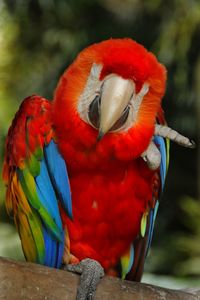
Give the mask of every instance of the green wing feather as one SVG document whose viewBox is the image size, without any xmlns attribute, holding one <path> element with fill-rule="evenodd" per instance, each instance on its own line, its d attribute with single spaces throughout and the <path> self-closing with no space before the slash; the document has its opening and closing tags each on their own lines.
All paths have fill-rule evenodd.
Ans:
<svg viewBox="0 0 200 300">
<path fill-rule="evenodd" d="M 48 212 L 41 203 L 41 201 L 38 196 L 36 191 L 36 187 L 34 178 L 28 168 L 26 168 L 22 171 L 19 171 L 19 178 L 23 189 L 32 207 L 36 209 L 38 212 L 41 218 L 45 224 L 56 240 L 61 241 L 62 241 L 62 233 L 61 231 L 55 223 L 52 218 Z"/>
</svg>

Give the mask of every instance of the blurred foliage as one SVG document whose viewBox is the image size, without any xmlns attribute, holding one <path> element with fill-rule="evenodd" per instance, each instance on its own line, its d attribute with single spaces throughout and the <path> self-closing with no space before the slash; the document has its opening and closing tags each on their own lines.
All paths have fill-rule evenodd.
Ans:
<svg viewBox="0 0 200 300">
<path fill-rule="evenodd" d="M 81 49 L 90 44 L 112 37 L 130 37 L 136 40 L 155 53 L 159 60 L 166 65 L 168 72 L 168 84 L 163 106 L 166 113 L 166 118 L 170 126 L 194 139 L 198 145 L 199 137 L 200 103 L 200 0 L 153 0 L 149 1 L 131 0 L 39 0 L 5 0 L 0 2 L 0 138 L 0 161 L 2 165 L 5 138 L 9 125 L 22 99 L 31 94 L 39 94 L 51 99 L 59 77 Z M 199 149 L 191 150 L 171 145 L 171 161 L 165 189 L 156 223 L 152 252 L 148 259 L 147 270 L 161 274 L 190 275 L 200 275 L 200 220 L 199 216 L 200 184 L 198 189 L 198 181 L 200 181 L 200 156 Z M 13 235 L 13 249 L 16 244 L 16 237 L 10 227 L 6 229 L 5 224 L 0 224 L 0 232 L 1 244 L 10 245 Z M 8 222 L 3 204 L 1 204 L 1 218 L 2 222 Z M 5 190 L 1 181 L 0 188 L 0 203 L 3 203 Z M 8 251 L 0 249 L 2 255 L 13 255 Z"/>
<path fill-rule="evenodd" d="M 14 229 L 10 224 L 6 224 L 2 223 L 0 226 L 0 235 L 1 239 L 0 250 L 0 255 L 6 257 L 12 258 L 13 259 L 17 259 L 24 260 L 24 258 L 22 250 L 20 241 Z"/>
<path fill-rule="evenodd" d="M 177 238 L 172 242 L 180 258 L 177 264 L 176 273 L 178 274 L 185 275 L 189 274 L 190 275 L 199 275 L 200 265 L 200 225 L 199 227 L 200 219 L 200 205 L 199 201 L 197 201 L 189 197 L 187 197 L 182 200 L 181 207 L 183 212 L 181 215 L 181 220 L 180 220 L 188 233 L 184 235 L 183 234 L 177 235 Z"/>
<path fill-rule="evenodd" d="M 162 273 L 167 274 L 173 274 L 180 277 L 184 277 L 189 276 L 193 278 L 195 276 L 199 276 L 200 272 L 200 207 L 200 202 L 190 197 L 186 196 L 182 198 L 180 204 L 180 211 L 177 217 L 177 223 L 182 225 L 182 230 L 177 230 L 165 237 L 160 246 L 153 249 L 153 255 L 147 259 L 152 259 L 151 265 L 152 263 L 155 269 Z"/>
</svg>

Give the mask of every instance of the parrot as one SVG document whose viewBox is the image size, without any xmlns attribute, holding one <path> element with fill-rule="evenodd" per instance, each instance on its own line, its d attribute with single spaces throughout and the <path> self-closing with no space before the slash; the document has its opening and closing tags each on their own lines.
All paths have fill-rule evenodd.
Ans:
<svg viewBox="0 0 200 300">
<path fill-rule="evenodd" d="M 169 141 L 171 140 L 185 147 L 194 148 L 194 142 L 171 128 L 166 123 L 162 106 L 162 99 L 165 93 L 167 76 L 166 68 L 157 60 L 156 56 L 139 43 L 130 38 L 111 39 L 90 45 L 82 50 L 60 78 L 51 101 L 37 95 L 28 96 L 22 103 L 12 122 L 7 135 L 3 168 L 3 180 L 6 186 L 6 210 L 13 219 L 20 237 L 22 247 L 26 260 L 32 262 L 55 268 L 66 266 L 67 270 L 81 274 L 81 283 L 77 293 L 77 299 L 93 299 L 97 283 L 104 274 L 120 277 L 127 280 L 140 281 L 143 273 L 144 265 L 151 243 L 157 211 L 164 186 L 169 163 Z"/>
</svg>

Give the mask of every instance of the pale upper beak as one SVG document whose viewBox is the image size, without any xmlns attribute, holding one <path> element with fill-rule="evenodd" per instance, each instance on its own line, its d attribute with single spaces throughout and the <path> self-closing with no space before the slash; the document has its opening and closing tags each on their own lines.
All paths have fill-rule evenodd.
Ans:
<svg viewBox="0 0 200 300">
<path fill-rule="evenodd" d="M 121 77 L 116 75 L 112 75 L 106 79 L 103 84 L 101 96 L 100 108 L 99 125 L 99 132 L 98 139 L 101 139 L 112 127 L 120 118 L 126 108 L 130 102 L 132 96 L 135 95 L 135 85 L 132 80 L 124 79 Z"/>
</svg>

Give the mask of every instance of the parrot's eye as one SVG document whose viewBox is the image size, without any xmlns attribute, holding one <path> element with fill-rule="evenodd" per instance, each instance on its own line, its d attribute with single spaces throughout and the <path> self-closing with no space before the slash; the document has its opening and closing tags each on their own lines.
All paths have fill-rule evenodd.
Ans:
<svg viewBox="0 0 200 300">
<path fill-rule="evenodd" d="M 100 113 L 99 115 L 100 108 L 100 104 L 101 100 L 100 95 L 97 95 L 92 102 L 89 107 L 89 114 L 88 112 L 89 119 L 91 123 L 94 127 L 98 129 L 99 128 L 100 118 Z"/>
<path fill-rule="evenodd" d="M 127 119 L 129 114 L 130 106 L 127 106 L 124 110 L 122 115 L 121 116 L 115 123 L 111 128 L 110 131 L 114 131 L 122 127 L 125 123 Z"/>
</svg>

